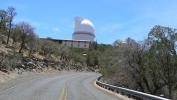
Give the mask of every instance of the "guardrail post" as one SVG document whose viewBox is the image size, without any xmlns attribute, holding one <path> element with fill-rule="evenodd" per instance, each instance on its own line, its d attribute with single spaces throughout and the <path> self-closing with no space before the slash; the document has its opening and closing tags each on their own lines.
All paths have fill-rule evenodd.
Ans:
<svg viewBox="0 0 177 100">
<path fill-rule="evenodd" d="M 125 93 L 121 92 L 122 95 L 125 95 L 123 94 Z"/>
<path fill-rule="evenodd" d="M 130 97 L 131 99 L 131 95 L 129 94 L 127 94 L 129 99 Z"/>
<path fill-rule="evenodd" d="M 116 90 L 112 89 L 113 92 L 116 92 L 114 91 Z"/>
<path fill-rule="evenodd" d="M 106 88 L 108 87 L 104 86 L 105 89 L 108 89 Z"/>
<path fill-rule="evenodd" d="M 117 90 L 117 93 L 119 93 L 119 90 Z"/>
<path fill-rule="evenodd" d="M 144 100 L 138 97 L 134 98 L 137 100 Z"/>
<path fill-rule="evenodd" d="M 116 93 L 117 93 L 116 89 L 113 89 L 115 94 Z"/>
</svg>

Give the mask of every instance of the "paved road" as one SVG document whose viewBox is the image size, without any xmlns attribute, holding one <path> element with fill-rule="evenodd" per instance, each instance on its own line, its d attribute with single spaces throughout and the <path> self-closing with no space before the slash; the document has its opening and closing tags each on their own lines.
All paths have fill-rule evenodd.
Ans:
<svg viewBox="0 0 177 100">
<path fill-rule="evenodd" d="M 60 74 L 40 75 L 36 75 L 25 77 L 18 78 L 11 80 L 6 83 L 0 84 L 0 100 L 121 100 L 121 99 L 114 95 L 106 92 L 96 87 L 95 87 L 93 83 L 98 76 L 100 76 L 100 74 L 92 73 L 68 73 L 66 74 Z"/>
</svg>

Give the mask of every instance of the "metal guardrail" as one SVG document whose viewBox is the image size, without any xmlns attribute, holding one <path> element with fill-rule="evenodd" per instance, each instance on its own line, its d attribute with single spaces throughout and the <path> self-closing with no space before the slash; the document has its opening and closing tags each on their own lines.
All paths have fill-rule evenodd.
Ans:
<svg viewBox="0 0 177 100">
<path fill-rule="evenodd" d="M 161 97 L 145 93 L 137 91 L 124 88 L 115 86 L 98 81 L 100 80 L 100 76 L 96 81 L 96 85 L 97 84 L 100 86 L 109 90 L 113 90 L 111 91 L 118 93 L 122 93 L 122 95 L 126 95 L 125 94 L 129 97 L 131 97 L 129 98 L 133 97 L 137 99 L 141 99 L 152 100 L 171 100 L 169 99 L 168 99 Z"/>
</svg>

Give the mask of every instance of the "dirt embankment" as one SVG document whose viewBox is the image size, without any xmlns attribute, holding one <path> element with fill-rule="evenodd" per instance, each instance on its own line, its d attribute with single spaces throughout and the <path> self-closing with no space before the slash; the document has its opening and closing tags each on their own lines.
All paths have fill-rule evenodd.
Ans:
<svg viewBox="0 0 177 100">
<path fill-rule="evenodd" d="M 15 78 L 19 75 L 17 74 L 8 74 L 0 71 L 0 83 L 3 83 L 10 79 Z"/>
</svg>

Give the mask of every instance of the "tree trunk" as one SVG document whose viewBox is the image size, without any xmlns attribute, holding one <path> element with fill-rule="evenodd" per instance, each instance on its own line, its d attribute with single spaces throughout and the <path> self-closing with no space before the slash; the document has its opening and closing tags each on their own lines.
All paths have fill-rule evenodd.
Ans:
<svg viewBox="0 0 177 100">
<path fill-rule="evenodd" d="M 12 46 L 13 48 L 14 45 L 14 41 L 13 39 Z"/>
<path fill-rule="evenodd" d="M 9 28 L 8 35 L 7 42 L 7 46 L 9 42 L 10 32 L 11 32 Z"/>
<path fill-rule="evenodd" d="M 10 19 L 9 28 L 7 41 L 7 45 L 8 45 L 10 36 L 12 24 L 12 21 Z"/>
<path fill-rule="evenodd" d="M 168 74 L 168 90 L 169 90 L 169 99 L 171 99 L 172 98 L 172 85 L 171 84 L 170 72 L 168 67 L 167 75 Z M 169 67 L 169 66 L 168 66 Z"/>
<path fill-rule="evenodd" d="M 143 80 L 146 86 L 148 91 L 152 94 L 151 90 L 150 89 L 149 84 L 146 78 L 144 76 Z"/>
<path fill-rule="evenodd" d="M 154 86 L 155 88 L 152 93 L 152 94 L 156 94 L 158 90 L 165 86 L 166 85 L 168 84 L 166 83 L 165 83 L 159 86 L 155 83 L 152 84 L 156 84 Z"/>
<path fill-rule="evenodd" d="M 141 82 L 137 82 L 137 83 L 140 87 L 142 91 L 143 93 L 144 91 L 144 89 Z"/>
<path fill-rule="evenodd" d="M 30 57 L 32 52 L 32 48 L 30 48 L 28 56 Z"/>
<path fill-rule="evenodd" d="M 63 54 L 62 52 L 60 59 L 61 61 L 63 58 Z"/>
<path fill-rule="evenodd" d="M 24 45 L 24 40 L 22 40 L 21 46 L 19 52 L 20 54 L 22 50 Z"/>
</svg>

